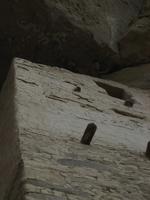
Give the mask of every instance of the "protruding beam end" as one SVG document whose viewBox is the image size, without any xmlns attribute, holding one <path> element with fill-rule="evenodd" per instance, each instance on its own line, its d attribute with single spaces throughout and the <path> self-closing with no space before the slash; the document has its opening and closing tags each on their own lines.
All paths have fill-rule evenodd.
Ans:
<svg viewBox="0 0 150 200">
<path fill-rule="evenodd" d="M 135 100 L 133 99 L 127 99 L 124 103 L 125 106 L 129 107 L 133 107 L 134 106 Z"/>
<path fill-rule="evenodd" d="M 81 87 L 77 86 L 74 88 L 75 93 L 76 92 L 81 92 Z"/>
<path fill-rule="evenodd" d="M 80 142 L 83 144 L 87 145 L 91 145 L 90 144 L 95 133 L 97 129 L 97 127 L 94 123 L 90 123 L 90 125 L 89 123 L 86 129 Z"/>
</svg>

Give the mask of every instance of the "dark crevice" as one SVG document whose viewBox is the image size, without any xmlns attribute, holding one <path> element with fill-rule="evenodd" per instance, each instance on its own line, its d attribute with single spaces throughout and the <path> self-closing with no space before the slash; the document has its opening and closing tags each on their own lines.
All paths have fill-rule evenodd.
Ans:
<svg viewBox="0 0 150 200">
<path fill-rule="evenodd" d="M 92 103 L 92 101 L 87 98 L 83 97 L 82 96 L 78 94 L 73 94 L 78 97 L 78 99 L 84 100 L 90 103 Z"/>
<path fill-rule="evenodd" d="M 18 66 L 18 68 L 20 68 L 26 71 L 28 71 L 30 70 L 22 66 Z"/>
<path fill-rule="evenodd" d="M 79 104 L 82 108 L 86 108 L 96 111 L 100 112 L 104 112 L 104 111 L 96 107 L 89 104 L 82 103 L 82 102 L 67 98 L 62 97 L 64 98 L 62 98 L 58 96 L 52 95 L 48 96 L 46 96 L 46 98 L 55 100 L 60 101 L 64 103 L 72 102 L 75 103 Z"/>
<path fill-rule="evenodd" d="M 37 86 L 39 85 L 34 82 L 27 81 L 23 79 L 19 78 L 16 79 L 20 81 L 21 81 L 27 84 L 31 84 Z"/>
</svg>

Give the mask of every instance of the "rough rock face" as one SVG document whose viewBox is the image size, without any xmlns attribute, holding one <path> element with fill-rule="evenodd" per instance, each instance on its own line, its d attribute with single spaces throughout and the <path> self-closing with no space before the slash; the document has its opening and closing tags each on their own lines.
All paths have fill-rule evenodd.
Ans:
<svg viewBox="0 0 150 200">
<path fill-rule="evenodd" d="M 150 62 L 150 0 L 146 0 L 145 3 L 143 10 L 139 16 L 138 20 L 133 23 L 130 28 L 127 34 L 123 38 L 120 42 L 120 53 L 123 65 L 131 65 L 142 64 Z"/>
<path fill-rule="evenodd" d="M 3 165 L 0 165 L 0 200 L 62 200 L 114 200 L 118 199 L 127 200 L 149 200 L 150 192 L 150 161 L 144 154 L 148 142 L 150 138 L 150 118 L 149 114 L 150 110 L 150 101 L 149 92 L 129 88 L 126 86 L 112 82 L 73 73 L 63 69 L 36 64 L 23 59 L 15 59 L 12 66 L 7 80 L 3 88 L 4 95 L 0 96 L 1 105 L 6 105 L 5 112 L 0 112 L 0 121 L 3 126 L 0 126 L 0 159 L 5 156 L 13 159 L 3 160 Z M 98 128 L 90 146 L 81 144 L 80 140 L 88 123 L 94 122 Z M 126 101 L 132 98 L 135 101 L 133 107 L 128 107 L 124 105 Z M 12 127 L 9 129 L 5 116 L 6 115 Z M 18 142 L 15 137 L 19 138 L 20 146 L 18 148 Z M 16 145 L 16 152 L 11 149 Z M 4 180 L 6 180 L 4 187 L 1 187 Z M 11 93 L 11 101 L 7 96 Z M 21 164 L 17 161 L 20 160 Z"/>
<path fill-rule="evenodd" d="M 15 98 L 14 100 L 16 90 L 14 82 L 15 80 L 15 76 L 14 71 L 12 66 L 8 77 L 7 80 L 4 85 L 0 95 L 0 147 L 0 200 L 6 200 L 6 196 L 8 195 L 10 190 L 12 187 L 14 179 L 15 179 L 20 161 L 19 141 L 19 137 L 18 133 L 16 115 L 16 105 Z"/>
<path fill-rule="evenodd" d="M 131 87 L 145 89 L 150 90 L 150 64 L 144 64 L 146 65 L 141 65 L 130 68 L 126 68 L 114 73 L 108 74 L 103 76 L 104 79 L 107 79 L 115 81 L 122 83 Z"/>
<path fill-rule="evenodd" d="M 127 31 L 129 25 L 138 15 L 142 6 L 143 0 L 86 0 L 63 0 L 65 1 L 57 0 L 31 0 L 33 1 L 25 0 L 20 1 L 12 0 L 2 0 L 0 8 L 0 80 L 2 83 L 11 60 L 15 56 L 17 56 L 30 59 L 30 60 L 42 63 L 66 67 L 72 70 L 87 74 L 98 75 L 100 71 L 107 70 L 112 67 L 118 58 L 118 48 L 117 43 L 121 38 L 123 34 Z"/>
</svg>

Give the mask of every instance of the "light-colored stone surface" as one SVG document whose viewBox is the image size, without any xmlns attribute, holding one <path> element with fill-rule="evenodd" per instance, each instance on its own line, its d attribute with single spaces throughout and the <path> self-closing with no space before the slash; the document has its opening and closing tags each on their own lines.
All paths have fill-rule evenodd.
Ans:
<svg viewBox="0 0 150 200">
<path fill-rule="evenodd" d="M 18 189 L 21 193 L 14 193 L 12 188 L 9 198 L 11 200 L 20 200 L 24 197 L 27 200 L 92 200 L 97 200 L 101 199 L 108 200 L 128 200 L 132 199 L 141 200 L 148 200 L 150 195 L 150 162 L 144 155 L 147 143 L 150 139 L 150 100 L 149 93 L 145 91 L 133 89 L 117 83 L 109 81 L 109 82 L 83 75 L 75 74 L 65 70 L 54 67 L 52 68 L 43 65 L 35 64 L 25 60 L 16 58 L 12 67 L 15 71 L 15 93 L 14 100 L 17 107 L 16 116 L 19 131 L 20 147 L 23 163 L 23 172 Z M 98 128 L 94 138 L 90 146 L 80 144 L 80 140 L 88 123 L 94 122 Z M 125 94 L 125 99 L 132 95 L 135 101 L 133 108 L 124 107 L 124 100 L 112 97 L 99 85 L 106 86 L 113 91 L 120 91 L 120 87 Z M 81 87 L 81 92 L 75 92 L 74 90 L 77 86 Z"/>
</svg>

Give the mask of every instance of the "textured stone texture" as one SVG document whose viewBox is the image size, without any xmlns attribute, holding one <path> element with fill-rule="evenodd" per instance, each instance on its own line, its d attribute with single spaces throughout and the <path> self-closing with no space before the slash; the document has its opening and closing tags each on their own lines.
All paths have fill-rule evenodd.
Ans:
<svg viewBox="0 0 150 200">
<path fill-rule="evenodd" d="M 126 87 L 126 86 L 112 82 L 73 73 L 66 70 L 55 67 L 52 68 L 17 58 L 14 61 L 11 69 L 15 71 L 15 78 L 13 84 L 15 88 L 13 99 L 15 107 L 15 116 L 19 133 L 20 147 L 22 162 L 8 196 L 5 200 L 44 200 L 97 200 L 101 199 L 108 200 L 130 200 L 134 199 L 139 200 L 148 200 L 150 193 L 150 161 L 145 157 L 144 153 L 146 149 L 147 143 L 150 139 L 150 119 L 149 115 L 150 109 L 150 101 L 149 92 Z M 90 146 L 81 144 L 80 140 L 88 123 L 95 123 L 98 128 Z M 129 108 L 124 105 L 124 101 L 132 97 L 135 101 L 134 107 Z M 11 89 L 10 80 L 12 76 L 11 71 L 6 83 Z M 2 94 L 1 101 L 5 103 L 6 99 Z M 2 120 L 4 114 L 0 113 Z M 81 90 L 75 90 L 79 86 Z M 2 151 L 0 151 L 0 156 L 2 155 Z"/>
<path fill-rule="evenodd" d="M 100 71 L 108 71 L 118 60 L 118 48 L 117 43 L 128 29 L 129 24 L 137 18 L 142 6 L 143 0 L 82 0 L 37 0 L 31 0 L 33 1 L 25 0 L 20 1 L 12 0 L 2 0 L 0 8 L 0 83 L 3 81 L 11 61 L 14 56 L 26 58 L 41 63 L 66 67 L 74 71 L 78 71 L 82 73 L 90 74 L 98 76 Z"/>
<path fill-rule="evenodd" d="M 132 65 L 148 63 L 150 62 L 150 0 L 146 0 L 142 11 L 138 18 L 131 26 L 127 33 L 120 42 L 120 51 L 121 59 L 124 65 Z"/>
<path fill-rule="evenodd" d="M 146 65 L 141 65 L 130 68 L 126 68 L 114 73 L 108 74 L 103 76 L 104 79 L 107 79 L 119 82 L 132 87 L 144 89 L 150 90 L 150 64 L 144 64 Z"/>
</svg>

